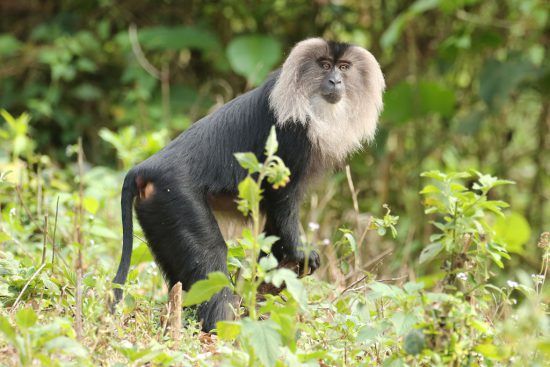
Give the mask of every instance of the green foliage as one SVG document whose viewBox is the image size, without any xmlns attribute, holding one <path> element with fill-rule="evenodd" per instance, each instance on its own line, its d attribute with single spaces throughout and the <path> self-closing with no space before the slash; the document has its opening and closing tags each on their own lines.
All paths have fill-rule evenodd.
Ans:
<svg viewBox="0 0 550 367">
<path fill-rule="evenodd" d="M 5 110 L 0 110 L 0 113 L 7 124 L 6 129 L 0 129 L 0 138 L 4 144 L 9 144 L 12 146 L 7 146 L 6 150 L 12 152 L 14 161 L 18 158 L 29 158 L 34 149 L 35 145 L 29 135 L 29 128 L 30 116 L 26 113 L 21 114 L 19 117 L 15 118 Z"/>
<path fill-rule="evenodd" d="M 224 288 L 230 286 L 229 280 L 228 280 L 226 275 L 220 272 L 213 272 L 209 273 L 207 279 L 201 280 L 195 283 L 191 288 L 186 294 L 182 302 L 183 306 L 190 306 L 199 304 L 204 302 L 208 300 L 215 294 Z"/>
<path fill-rule="evenodd" d="M 437 185 L 427 185 L 420 193 L 426 196 L 425 202 L 426 214 L 438 214 L 443 220 L 432 222 L 439 232 L 430 237 L 431 243 L 425 247 L 420 256 L 420 263 L 429 261 L 442 254 L 448 275 L 465 270 L 471 270 L 475 273 L 483 272 L 486 277 L 488 273 L 486 261 L 488 258 L 501 268 L 505 267 L 501 259 L 510 259 L 505 244 L 496 242 L 494 230 L 489 222 L 489 213 L 499 216 L 503 216 L 502 209 L 509 205 L 502 201 L 488 199 L 488 193 L 494 187 L 514 183 L 507 180 L 500 180 L 489 175 L 484 175 L 478 172 L 464 172 L 445 174 L 438 171 L 431 171 L 421 174 L 436 181 Z M 471 191 L 460 182 L 465 179 L 472 179 L 477 176 L 478 181 L 473 182 Z"/>
<path fill-rule="evenodd" d="M 38 318 L 35 312 L 31 307 L 18 310 L 14 317 L 16 327 L 14 328 L 6 317 L 0 315 L 0 331 L 9 343 L 16 348 L 21 366 L 31 365 L 35 361 L 40 361 L 40 364 L 46 366 L 63 366 L 62 359 L 69 358 L 73 361 L 70 365 L 91 365 L 88 360 L 88 351 L 75 338 L 75 334 L 68 320 L 60 319 L 56 319 L 51 323 L 43 325 L 37 325 Z"/>
<path fill-rule="evenodd" d="M 237 37 L 231 41 L 227 48 L 227 56 L 234 71 L 241 75 L 246 77 L 249 84 L 255 86 L 260 84 L 281 58 L 282 52 L 280 44 L 277 40 L 272 37 L 263 35 L 248 35 Z"/>
<path fill-rule="evenodd" d="M 161 280 L 145 245 L 137 246 L 134 254 L 138 257 L 130 274 L 123 307 L 114 317 L 107 316 L 104 296 L 110 289 L 108 274 L 116 257 L 106 256 L 118 247 L 118 236 L 111 235 L 105 224 L 109 217 L 105 198 L 119 195 L 104 189 L 110 174 L 105 170 L 84 175 L 85 190 L 79 198 L 77 183 L 64 183 L 75 192 L 60 200 L 59 208 L 51 202 L 41 208 L 53 216 L 54 210 L 61 213 L 54 227 L 60 233 L 62 246 L 56 246 L 56 263 L 41 255 L 53 239 L 43 242 L 43 228 L 25 211 L 18 212 L 9 196 L 16 196 L 16 186 L 7 181 L 2 190 L 2 244 L 22 244 L 10 252 L 0 252 L 1 273 L 0 296 L 4 309 L 0 322 L 0 329 L 11 354 L 10 360 L 22 364 L 37 363 L 55 366 L 67 361 L 80 365 L 127 363 L 166 366 L 181 363 L 219 363 L 232 366 L 319 365 L 347 365 L 351 363 L 445 365 L 462 363 L 504 365 L 521 361 L 543 361 L 548 338 L 548 319 L 543 310 L 544 276 L 549 264 L 547 235 L 538 245 L 544 251 L 542 269 L 531 277 L 518 273 L 519 282 L 508 280 L 505 286 L 499 286 L 498 267 L 505 267 L 510 246 L 507 242 L 507 226 L 521 227 L 519 218 L 502 212 L 507 203 L 494 199 L 495 188 L 512 182 L 474 171 L 454 173 L 431 171 L 422 174 L 433 181 L 421 191 L 428 216 L 433 216 L 431 241 L 420 254 L 421 269 L 428 273 L 431 263 L 441 264 L 445 273 L 427 285 L 422 282 L 390 283 L 368 272 L 360 277 L 355 264 L 361 255 L 363 236 L 357 238 L 355 229 L 340 229 L 340 238 L 332 244 L 341 272 L 357 279 L 343 290 L 319 280 L 300 280 L 293 271 L 279 267 L 272 254 L 258 260 L 260 251 L 268 254 L 278 238 L 261 234 L 259 207 L 263 185 L 283 186 L 291 179 L 288 169 L 276 154 L 278 143 L 273 129 L 266 143 L 265 159 L 262 163 L 250 153 L 238 153 L 236 158 L 249 174 L 240 186 L 239 205 L 252 220 L 253 228 L 244 230 L 240 239 L 231 243 L 228 260 L 232 282 L 223 273 L 213 273 L 193 286 L 183 299 L 186 306 L 202 303 L 224 287 L 231 287 L 242 299 L 241 306 L 235 308 L 237 320 L 220 322 L 217 326 L 219 340 L 207 347 L 216 349 L 217 357 L 203 357 L 204 345 L 196 338 L 197 324 L 189 317 L 185 331 L 183 350 L 165 337 L 161 320 L 164 298 L 157 298 Z M 78 339 L 73 328 L 73 316 L 63 311 L 75 307 L 78 276 L 71 264 L 79 247 L 85 250 L 85 260 L 94 270 L 83 274 L 81 285 L 84 294 L 85 338 Z M 397 218 L 386 205 L 382 217 L 370 217 L 365 230 L 398 236 Z M 90 242 L 84 246 L 73 242 L 71 231 L 77 208 L 70 204 L 80 202 L 90 216 L 82 227 Z M 21 197 L 31 214 L 39 210 L 35 194 L 38 171 L 24 170 L 29 181 Z M 279 294 L 258 296 L 264 284 L 285 289 Z M 14 157 L 14 146 L 6 144 L 5 157 Z M 95 241 L 112 243 L 112 250 L 95 246 Z M 96 343 L 107 344 L 109 349 L 92 352 Z M 60 171 L 57 180 L 66 181 L 72 176 Z M 524 242 L 526 235 L 520 231 L 511 233 Z M 45 190 L 50 196 L 62 183 Z M 319 225 L 310 224 L 310 229 L 315 235 Z M 31 150 L 30 160 L 39 162 Z M 113 336 L 113 330 L 124 334 L 120 337 Z M 43 171 L 51 165 L 44 159 Z M 27 252 L 34 253 L 34 257 L 23 256 Z M 429 279 L 429 273 L 418 279 Z M 36 258 L 43 259 L 37 267 Z"/>
<path fill-rule="evenodd" d="M 398 125 L 408 122 L 417 118 L 427 117 L 431 114 L 436 114 L 442 117 L 450 117 L 454 114 L 455 104 L 455 96 L 453 91 L 439 84 L 433 82 L 421 81 L 416 86 L 409 83 L 403 82 L 388 90 L 384 98 L 385 108 L 383 117 Z"/>
<path fill-rule="evenodd" d="M 24 365 L 279 366 L 449 366 L 543 366 L 550 357 L 547 274 L 550 259 L 547 233 L 534 245 L 550 218 L 547 147 L 550 74 L 546 43 L 549 17 L 546 1 L 410 0 L 321 2 L 281 1 L 198 3 L 188 8 L 176 3 L 83 2 L 23 2 L 3 7 L 0 42 L 0 163 L 0 365 Z M 202 334 L 190 310 L 185 310 L 181 341 L 170 340 L 166 333 L 166 299 L 162 278 L 137 226 L 135 247 L 124 302 L 113 316 L 108 311 L 112 275 L 120 254 L 119 192 L 124 170 L 162 148 L 168 140 L 211 111 L 265 79 L 297 41 L 314 35 L 364 45 L 379 61 L 386 77 L 385 108 L 374 144 L 351 159 L 353 211 L 345 175 L 338 174 L 319 181 L 316 189 L 306 194 L 302 211 L 306 252 L 315 244 L 324 261 L 315 278 L 299 279 L 269 256 L 256 260 L 259 249 L 267 253 L 278 238 L 262 235 L 260 220 L 229 245 L 230 284 L 245 301 L 235 307 L 236 320 L 218 323 L 218 338 Z M 276 136 L 270 135 L 265 163 L 244 152 L 236 158 L 250 173 L 242 187 L 239 205 L 254 222 L 265 185 L 281 187 L 292 178 L 276 156 Z M 135 21 L 142 55 L 157 72 L 145 70 L 127 31 Z M 76 336 L 75 316 L 77 284 L 82 292 L 83 334 Z M 75 142 L 83 137 L 85 157 L 82 178 L 77 171 Z M 265 285 L 287 288 L 279 294 L 257 296 Z M 78 248 L 84 253 L 81 280 L 75 268 Z M 498 187 L 495 176 L 511 178 L 517 185 Z M 468 168 L 491 174 L 483 176 L 474 171 L 453 175 Z M 424 171 L 433 176 L 428 183 L 419 174 Z"/>
<path fill-rule="evenodd" d="M 168 141 L 168 131 L 164 129 L 146 134 L 143 136 L 137 136 L 137 131 L 135 127 L 131 126 L 120 130 L 117 134 L 106 129 L 101 129 L 98 134 L 105 141 L 109 143 L 116 149 L 117 155 L 122 162 L 124 167 L 129 168 L 155 153 L 166 145 Z"/>
</svg>

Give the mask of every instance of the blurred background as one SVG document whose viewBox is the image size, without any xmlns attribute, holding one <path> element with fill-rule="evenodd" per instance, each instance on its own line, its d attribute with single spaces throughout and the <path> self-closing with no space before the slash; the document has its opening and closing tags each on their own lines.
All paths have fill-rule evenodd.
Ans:
<svg viewBox="0 0 550 367">
<path fill-rule="evenodd" d="M 272 1 L 243 0 L 201 1 L 90 0 L 28 1 L 0 0 L 0 107 L 17 116 L 26 111 L 31 118 L 17 124 L 0 121 L 0 164 L 17 172 L 17 164 L 42 170 L 43 183 L 31 183 L 52 189 L 50 197 L 39 189 L 38 213 L 41 205 L 55 206 L 55 196 L 76 187 L 74 146 L 79 136 L 83 138 L 87 179 L 85 208 L 91 213 L 104 213 L 93 224 L 92 232 L 110 242 L 109 251 L 118 251 L 120 232 L 118 214 L 119 190 L 125 170 L 156 151 L 199 118 L 238 95 L 260 84 L 269 72 L 279 66 L 294 43 L 305 38 L 318 36 L 357 44 L 370 50 L 381 63 L 387 82 L 384 111 L 375 142 L 351 158 L 350 164 L 358 215 L 344 170 L 325 179 L 308 195 L 304 207 L 304 233 L 320 246 L 338 241 L 344 228 L 353 229 L 359 236 L 370 215 L 383 216 L 385 203 L 400 217 L 397 237 L 368 237 L 363 250 L 363 262 L 391 253 L 381 272 L 399 276 L 407 273 L 432 232 L 418 193 L 426 182 L 419 174 L 425 170 L 460 171 L 473 169 L 517 182 L 496 191 L 499 198 L 512 204 L 505 217 L 493 223 L 499 235 L 507 240 L 508 250 L 517 254 L 510 262 L 528 269 L 538 268 L 536 237 L 550 226 L 550 121 L 549 2 L 542 0 L 517 0 L 485 1 L 472 0 Z M 327 245 L 325 256 L 332 257 Z"/>
</svg>

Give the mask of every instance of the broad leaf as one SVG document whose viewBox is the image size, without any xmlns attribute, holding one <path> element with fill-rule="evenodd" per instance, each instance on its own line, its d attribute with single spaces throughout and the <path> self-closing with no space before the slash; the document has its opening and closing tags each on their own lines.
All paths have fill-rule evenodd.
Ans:
<svg viewBox="0 0 550 367">
<path fill-rule="evenodd" d="M 442 248 L 442 244 L 439 242 L 435 242 L 425 247 L 422 251 L 420 255 L 420 259 L 419 260 L 421 264 L 431 260 L 433 259 L 441 252 Z"/>
<path fill-rule="evenodd" d="M 505 245 L 506 249 L 511 252 L 522 253 L 525 244 L 529 241 L 531 234 L 531 228 L 525 217 L 520 214 L 515 212 L 511 212 L 504 217 L 499 217 L 496 222 L 494 229 L 496 233 L 496 237 L 497 241 Z"/>
<path fill-rule="evenodd" d="M 230 42 L 227 49 L 227 56 L 233 70 L 237 73 L 247 78 L 249 84 L 255 86 L 260 84 L 266 77 L 271 70 L 280 59 L 282 54 L 281 47 L 278 41 L 272 37 L 264 35 L 254 34 L 256 35 L 248 35 L 237 37 Z"/>
<path fill-rule="evenodd" d="M 300 305 L 304 310 L 307 305 L 307 295 L 306 291 L 301 282 L 297 277 L 296 273 L 290 270 L 285 268 L 281 268 L 274 271 L 270 272 L 266 278 L 266 281 L 270 282 L 277 287 L 280 287 L 282 284 L 284 282 L 288 291 L 292 296 Z"/>
<path fill-rule="evenodd" d="M 241 323 L 236 321 L 219 321 L 216 326 L 217 332 L 218 337 L 222 340 L 229 341 L 233 341 L 238 337 L 241 332 Z"/>
<path fill-rule="evenodd" d="M 247 152 L 249 153 L 235 153 L 234 155 L 237 160 L 241 166 L 242 167 L 246 169 L 247 169 L 250 174 L 258 172 L 260 170 L 261 166 L 256 157 L 253 153 Z"/>
<path fill-rule="evenodd" d="M 277 324 L 271 320 L 261 321 L 255 321 L 248 319 L 243 319 L 242 324 L 241 335 L 254 350 L 255 354 L 262 364 L 263 366 L 270 367 L 274 366 L 279 358 L 280 354 L 280 349 L 282 345 L 282 340 L 277 330 Z"/>
<path fill-rule="evenodd" d="M 190 306 L 202 303 L 209 300 L 213 295 L 220 291 L 225 287 L 230 287 L 231 285 L 226 275 L 221 272 L 213 272 L 208 274 L 208 278 L 194 283 L 190 290 L 186 293 L 183 303 L 182 301 L 183 306 Z"/>
<path fill-rule="evenodd" d="M 31 327 L 35 324 L 37 320 L 37 316 L 33 309 L 31 308 L 25 308 L 20 310 L 16 313 L 15 318 L 17 326 L 18 326 L 23 329 L 27 329 Z"/>
</svg>

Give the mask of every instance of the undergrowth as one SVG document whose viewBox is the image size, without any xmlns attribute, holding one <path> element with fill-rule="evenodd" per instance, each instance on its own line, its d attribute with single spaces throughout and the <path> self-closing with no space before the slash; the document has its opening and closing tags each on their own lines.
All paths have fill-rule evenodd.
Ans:
<svg viewBox="0 0 550 367">
<path fill-rule="evenodd" d="M 434 231 L 420 254 L 415 271 L 406 278 L 378 279 L 375 274 L 354 266 L 359 247 L 364 245 L 362 230 L 343 228 L 336 232 L 332 247 L 348 280 L 335 284 L 311 277 L 298 279 L 293 271 L 278 267 L 274 256 L 257 257 L 260 251 L 267 253 L 276 239 L 261 234 L 259 206 L 263 185 L 284 186 L 292 176 L 276 154 L 277 144 L 274 132 L 267 141 L 265 162 L 246 152 L 235 157 L 250 173 L 239 187 L 239 208 L 252 218 L 252 227 L 243 231 L 242 237 L 229 243 L 230 280 L 215 272 L 184 295 L 184 305 L 199 304 L 223 287 L 231 287 L 243 301 L 234 307 L 235 320 L 218 323 L 217 334 L 203 334 L 189 307 L 184 310 L 182 334 L 179 340 L 172 340 L 166 330 L 167 292 L 143 240 L 134 250 L 131 270 L 123 301 L 114 314 L 107 312 L 112 290 L 111 281 L 119 251 L 120 231 L 117 204 L 122 173 L 103 167 L 84 167 L 81 147 L 70 147 L 67 152 L 76 164 L 61 168 L 47 156 L 36 154 L 27 129 L 29 118 L 26 114 L 16 118 L 3 111 L 6 129 L 0 131 L 0 213 L 0 361 L 2 365 L 87 366 L 99 365 L 128 366 L 374 366 L 543 366 L 550 358 L 550 325 L 547 308 L 548 290 L 545 283 L 550 263 L 550 234 L 543 233 L 538 243 L 542 257 L 540 272 L 533 274 L 506 269 L 509 255 L 505 242 L 494 230 L 495 218 L 502 216 L 507 204 L 494 198 L 494 187 L 512 183 L 474 171 L 451 173 L 432 171 L 423 174 L 427 182 L 420 196 Z M 383 235 L 397 233 L 398 218 L 386 207 L 380 218 L 371 217 L 367 230 Z M 112 134 L 104 134 L 106 140 L 122 146 L 124 164 L 130 165 L 137 156 L 127 153 L 123 140 Z M 286 288 L 279 294 L 257 294 L 264 283 Z M 147 135 L 143 146 L 162 146 L 159 136 Z M 501 274 L 515 274 L 514 279 L 502 280 Z M 318 228 L 312 222 L 304 237 Z"/>
</svg>

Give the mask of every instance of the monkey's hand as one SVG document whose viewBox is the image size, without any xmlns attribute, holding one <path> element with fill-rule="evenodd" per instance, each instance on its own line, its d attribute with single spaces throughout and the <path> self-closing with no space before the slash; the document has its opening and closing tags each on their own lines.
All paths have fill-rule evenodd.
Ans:
<svg viewBox="0 0 550 367">
<path fill-rule="evenodd" d="M 294 253 L 290 256 L 286 255 L 284 260 L 280 262 L 280 267 L 284 267 L 292 270 L 300 276 L 311 275 L 314 271 L 318 269 L 320 265 L 320 257 L 318 253 L 314 250 L 309 251 L 306 263 L 305 252 L 301 249 L 296 249 Z"/>
</svg>

